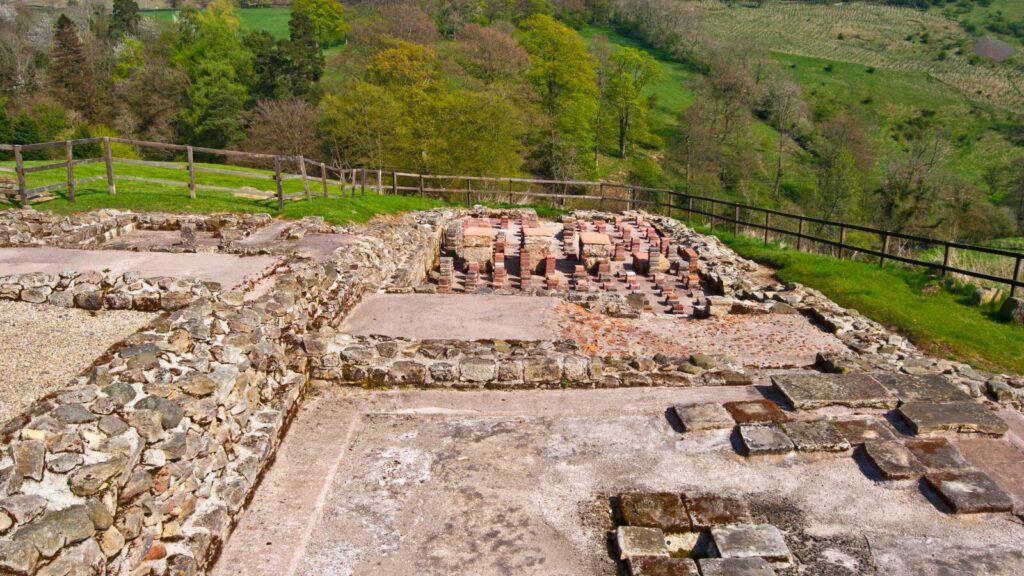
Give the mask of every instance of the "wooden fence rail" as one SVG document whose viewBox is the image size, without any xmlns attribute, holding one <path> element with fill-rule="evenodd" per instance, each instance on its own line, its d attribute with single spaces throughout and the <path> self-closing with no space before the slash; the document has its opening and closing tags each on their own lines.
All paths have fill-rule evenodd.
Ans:
<svg viewBox="0 0 1024 576">
<path fill-rule="evenodd" d="M 337 186 L 342 198 L 365 194 L 368 187 L 378 194 L 432 196 L 458 203 L 494 203 L 514 205 L 538 199 L 564 209 L 571 204 L 603 210 L 607 208 L 664 210 L 669 216 L 681 211 L 691 226 L 695 216 L 712 229 L 730 224 L 735 235 L 745 230 L 759 231 L 766 245 L 773 234 L 777 239 L 793 238 L 797 251 L 825 247 L 840 258 L 875 258 L 882 267 L 887 260 L 937 270 L 943 275 L 954 274 L 1009 285 L 1011 297 L 1024 287 L 1022 253 L 940 240 L 822 219 L 666 189 L 611 182 L 508 177 L 426 174 L 378 169 L 337 167 L 301 156 L 267 154 L 119 138 L 106 137 L 26 144 L 0 144 L 0 151 L 13 152 L 15 168 L 0 167 L 0 172 L 15 173 L 22 206 L 46 192 L 67 188 L 69 201 L 74 201 L 76 186 L 106 180 L 109 194 L 115 195 L 117 180 L 186 187 L 194 199 L 198 190 L 234 192 L 238 189 L 198 181 L 199 175 L 208 174 L 274 181 L 276 191 L 260 195 L 277 201 L 277 210 L 283 210 L 285 200 L 304 198 L 308 200 L 313 196 L 311 180 L 319 181 L 323 196 L 328 198 L 330 186 Z M 1006 258 L 1014 264 L 1010 278 L 951 265 L 952 251 Z M 159 161 L 114 157 L 111 144 L 157 149 L 183 155 L 184 161 Z M 187 171 L 186 181 L 116 174 L 115 163 Z M 234 160 L 273 167 L 273 174 L 237 169 L 216 168 L 196 164 L 195 154 L 219 157 L 229 164 Z M 59 147 L 65 161 L 26 167 L 23 153 Z M 66 180 L 29 189 L 27 175 L 66 168 Z M 76 166 L 104 162 L 105 175 L 76 179 Z M 908 247 L 918 252 L 929 247 L 942 250 L 942 262 L 911 257 L 904 249 Z M 74 158 L 75 146 L 101 146 L 101 158 Z M 852 232 L 879 240 L 877 245 L 851 244 L 847 236 Z M 302 192 L 285 193 L 283 182 L 301 179 Z M 299 173 L 294 174 L 284 171 L 284 163 L 296 164 Z"/>
</svg>

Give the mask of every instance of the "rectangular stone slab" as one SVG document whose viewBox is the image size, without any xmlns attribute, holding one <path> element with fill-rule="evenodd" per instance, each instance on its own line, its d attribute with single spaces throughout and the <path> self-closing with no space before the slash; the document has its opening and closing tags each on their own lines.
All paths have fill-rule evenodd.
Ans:
<svg viewBox="0 0 1024 576">
<path fill-rule="evenodd" d="M 887 480 L 895 480 L 916 479 L 923 475 L 926 471 L 924 467 L 909 450 L 901 442 L 886 440 L 873 440 L 864 442 L 865 452 L 868 458 Z"/>
<path fill-rule="evenodd" d="M 773 384 L 795 408 L 808 410 L 831 406 L 841 406 L 865 408 L 894 408 L 899 400 L 868 374 L 853 373 L 851 374 L 813 374 L 779 375 L 771 377 Z"/>
<path fill-rule="evenodd" d="M 901 416 L 907 420 L 916 434 L 920 435 L 944 431 L 975 432 L 997 436 L 1007 433 L 1008 426 L 1000 417 L 978 402 L 970 401 L 968 402 L 938 403 L 928 402 L 909 402 L 902 405 L 898 410 Z"/>
<path fill-rule="evenodd" d="M 721 494 L 705 493 L 707 494 L 687 493 L 683 497 L 690 519 L 692 530 L 697 531 L 704 530 L 713 526 L 747 523 L 751 523 L 751 517 L 748 506 L 745 501 L 737 497 Z"/>
<path fill-rule="evenodd" d="M 698 560 L 702 576 L 775 576 L 775 571 L 767 561 L 759 557 L 754 558 L 708 558 Z"/>
<path fill-rule="evenodd" d="M 616 539 L 620 552 L 620 559 L 625 560 L 629 558 L 645 556 L 657 556 L 668 557 L 663 531 L 655 528 L 621 526 L 616 529 Z"/>
<path fill-rule="evenodd" d="M 943 437 L 919 438 L 907 441 L 906 446 L 925 467 L 933 471 L 953 470 L 970 468 L 970 464 L 966 461 L 956 446 Z"/>
<path fill-rule="evenodd" d="M 903 402 L 914 402 L 918 401 L 935 402 L 951 402 L 972 401 L 971 397 L 949 381 L 946 377 L 939 375 L 927 375 L 923 376 L 893 373 L 877 373 L 872 376 Z"/>
<path fill-rule="evenodd" d="M 852 445 L 862 444 L 868 440 L 895 440 L 896 438 L 893 432 L 885 422 L 874 418 L 867 419 L 860 419 L 840 420 L 835 423 L 837 427 L 850 443 Z"/>
<path fill-rule="evenodd" d="M 699 576 L 697 565 L 692 559 L 686 558 L 640 557 L 629 559 L 628 563 L 630 576 Z"/>
<path fill-rule="evenodd" d="M 784 430 L 799 451 L 804 452 L 840 452 L 849 449 L 851 445 L 844 436 L 832 422 L 825 420 L 817 420 L 815 421 L 805 421 L 789 422 L 784 425 Z"/>
<path fill-rule="evenodd" d="M 790 558 L 789 550 L 781 533 L 776 527 L 768 524 L 734 524 L 734 525 L 711 527 L 711 533 L 720 557 L 725 558 L 742 558 L 759 557 L 772 562 L 788 562 Z"/>
<path fill-rule="evenodd" d="M 747 456 L 778 454 L 786 453 L 794 449 L 793 443 L 778 425 L 772 424 L 750 424 L 739 426 L 739 435 Z"/>
<path fill-rule="evenodd" d="M 686 432 L 705 430 L 730 428 L 734 426 L 734 420 L 728 411 L 721 405 L 715 402 L 697 404 L 675 405 L 673 410 Z"/>
<path fill-rule="evenodd" d="M 624 493 L 619 495 L 619 507 L 622 520 L 626 525 L 661 529 L 666 532 L 690 532 L 690 520 L 680 495 L 675 493 Z"/>
<path fill-rule="evenodd" d="M 991 512 L 1011 512 L 1013 508 L 1013 499 L 1005 492 L 985 473 L 978 470 L 960 470 L 930 473 L 924 477 L 927 482 L 952 509 L 957 514 Z"/>
<path fill-rule="evenodd" d="M 777 405 L 769 400 L 765 399 L 741 401 L 726 402 L 723 406 L 730 413 L 732 417 L 738 424 L 759 423 L 779 423 L 786 422 L 788 419 L 785 413 L 781 411 Z"/>
</svg>

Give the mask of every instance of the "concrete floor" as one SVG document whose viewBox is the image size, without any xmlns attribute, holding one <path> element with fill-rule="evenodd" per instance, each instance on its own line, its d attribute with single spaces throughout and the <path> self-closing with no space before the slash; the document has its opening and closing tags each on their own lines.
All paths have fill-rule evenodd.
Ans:
<svg viewBox="0 0 1024 576">
<path fill-rule="evenodd" d="M 864 463 L 847 455 L 792 455 L 752 459 L 736 455 L 729 430 L 680 435 L 664 415 L 672 403 L 760 397 L 759 388 L 728 388 L 580 390 L 494 392 L 321 390 L 305 403 L 239 526 L 227 544 L 212 574 L 257 576 L 332 575 L 614 575 L 617 568 L 607 552 L 608 496 L 630 489 L 732 491 L 750 500 L 755 514 L 781 528 L 799 564 L 778 574 L 922 576 L 945 574 L 1010 575 L 1024 573 L 1024 525 L 1009 514 L 953 517 L 921 493 L 917 482 L 882 482 L 863 470 Z"/>
<path fill-rule="evenodd" d="M 559 338 L 554 311 L 557 299 L 525 296 L 413 294 L 377 294 L 367 297 L 350 312 L 339 329 L 343 332 L 359 336 L 377 335 L 418 339 L 456 339 L 467 340 L 490 339 L 519 340 L 551 340 Z"/>
<path fill-rule="evenodd" d="M 120 274 L 131 271 L 137 272 L 144 277 L 158 277 L 165 276 L 178 277 L 189 276 L 220 283 L 225 288 L 234 287 L 250 276 L 258 275 L 275 262 L 276 258 L 269 256 L 243 257 L 225 254 L 197 253 L 140 252 L 111 250 L 83 250 L 48 247 L 27 248 L 0 248 L 0 276 L 35 272 L 56 273 L 69 270 L 83 271 L 90 270 Z"/>
</svg>

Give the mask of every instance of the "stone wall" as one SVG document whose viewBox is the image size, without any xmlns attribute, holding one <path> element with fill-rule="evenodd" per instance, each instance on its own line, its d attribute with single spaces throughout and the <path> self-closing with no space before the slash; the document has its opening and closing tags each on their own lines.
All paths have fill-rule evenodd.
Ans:
<svg viewBox="0 0 1024 576">
<path fill-rule="evenodd" d="M 431 387 L 465 389 L 606 388 L 645 386 L 680 386 L 738 384 L 749 384 L 751 380 L 739 372 L 740 366 L 730 366 L 727 359 L 703 356 L 636 358 L 596 358 L 584 355 L 575 341 L 512 341 L 416 340 L 380 337 L 356 337 L 325 330 L 306 334 L 303 344 L 310 359 L 311 377 L 337 384 L 372 387 Z"/>
<path fill-rule="evenodd" d="M 199 574 L 211 564 L 276 448 L 308 378 L 309 364 L 301 346 L 308 331 L 330 329 L 365 293 L 379 289 L 394 276 L 416 242 L 436 232 L 430 225 L 437 213 L 373 226 L 323 264 L 296 257 L 278 267 L 274 292 L 251 302 L 205 294 L 135 335 L 72 385 L 43 399 L 3 428 L 0 446 L 0 574 Z"/>
</svg>

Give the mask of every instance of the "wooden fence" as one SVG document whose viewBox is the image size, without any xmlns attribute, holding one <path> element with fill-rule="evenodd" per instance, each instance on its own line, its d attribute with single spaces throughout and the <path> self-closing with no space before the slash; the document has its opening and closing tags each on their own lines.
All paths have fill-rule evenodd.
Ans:
<svg viewBox="0 0 1024 576">
<path fill-rule="evenodd" d="M 366 193 L 368 189 L 383 194 L 440 198 L 450 203 L 515 205 L 545 202 L 562 209 L 583 208 L 614 211 L 639 208 L 685 218 L 691 226 L 695 218 L 712 229 L 730 226 L 734 234 L 755 231 L 765 241 L 791 241 L 796 249 L 864 261 L 876 259 L 880 267 L 889 261 L 933 269 L 944 275 L 953 274 L 1009 286 L 1013 297 L 1022 286 L 1022 253 L 940 240 L 822 219 L 666 189 L 607 182 L 426 174 L 362 168 L 343 169 L 299 156 L 273 155 L 116 138 L 85 139 L 20 145 L 0 144 L 0 149 L 14 152 L 15 168 L 0 167 L 0 172 L 16 172 L 22 206 L 43 193 L 66 188 L 70 202 L 75 200 L 75 187 L 89 182 L 106 180 L 109 194 L 115 195 L 117 181 L 142 182 L 171 186 L 186 186 L 192 199 L 199 190 L 238 192 L 237 188 L 201 183 L 199 176 L 205 173 L 275 181 L 276 192 L 259 194 L 276 200 L 279 211 L 287 199 L 312 198 L 311 186 L 319 183 L 325 198 L 335 185 L 343 197 Z M 184 161 L 168 162 L 113 157 L 111 144 L 122 144 L 184 155 Z M 115 163 L 188 171 L 186 180 L 172 180 L 115 174 Z M 226 164 L 242 160 L 248 165 L 273 165 L 273 173 L 221 169 L 195 163 L 195 153 L 224 159 Z M 62 147 L 64 161 L 26 167 L 23 152 Z M 65 167 L 65 181 L 28 189 L 25 175 Z M 966 255 L 983 260 L 987 258 L 1005 265 L 1006 274 L 971 269 L 954 263 Z M 75 166 L 104 162 L 106 175 L 76 179 Z M 102 158 L 74 159 L 74 146 L 102 145 Z M 302 179 L 303 192 L 284 193 L 283 182 Z M 289 162 L 298 167 L 297 173 L 287 173 L 284 168 Z M 930 253 L 934 258 L 921 258 Z"/>
</svg>

